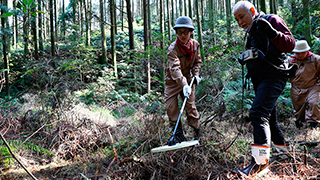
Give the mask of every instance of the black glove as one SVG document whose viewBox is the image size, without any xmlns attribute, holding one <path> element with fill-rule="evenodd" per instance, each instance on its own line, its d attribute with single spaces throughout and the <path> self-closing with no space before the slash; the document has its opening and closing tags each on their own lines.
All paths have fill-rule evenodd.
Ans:
<svg viewBox="0 0 320 180">
<path fill-rule="evenodd" d="M 257 29 L 261 32 L 265 34 L 268 38 L 272 40 L 273 39 L 277 37 L 279 33 L 276 29 L 274 29 L 270 23 L 266 20 L 262 18 L 260 18 L 257 22 Z"/>
</svg>

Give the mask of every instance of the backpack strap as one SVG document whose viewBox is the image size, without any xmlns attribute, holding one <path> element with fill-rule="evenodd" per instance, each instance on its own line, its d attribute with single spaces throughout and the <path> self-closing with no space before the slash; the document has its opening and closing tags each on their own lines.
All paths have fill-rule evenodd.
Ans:
<svg viewBox="0 0 320 180">
<path fill-rule="evenodd" d="M 269 21 L 270 17 L 274 15 L 275 14 L 266 14 L 261 17 L 265 19 L 268 21 Z"/>
</svg>

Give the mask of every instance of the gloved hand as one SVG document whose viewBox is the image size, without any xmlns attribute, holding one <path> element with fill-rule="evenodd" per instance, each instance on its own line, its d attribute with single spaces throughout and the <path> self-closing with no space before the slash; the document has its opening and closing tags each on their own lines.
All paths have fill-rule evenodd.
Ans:
<svg viewBox="0 0 320 180">
<path fill-rule="evenodd" d="M 245 65 L 246 63 L 244 59 L 245 59 L 244 55 L 241 51 L 239 58 L 238 56 L 238 61 L 241 65 Z"/>
<path fill-rule="evenodd" d="M 185 97 L 189 97 L 189 96 L 191 93 L 191 87 L 189 85 L 185 85 L 183 88 L 183 93 Z"/>
<path fill-rule="evenodd" d="M 267 37 L 271 39 L 271 40 L 277 37 L 279 33 L 276 29 L 274 29 L 270 23 L 265 19 L 264 18 L 260 18 L 257 22 L 257 28 L 260 32 L 264 33 Z"/>
<path fill-rule="evenodd" d="M 199 85 L 200 82 L 202 78 L 198 77 L 200 76 L 195 76 L 195 84 L 198 85 Z"/>
</svg>

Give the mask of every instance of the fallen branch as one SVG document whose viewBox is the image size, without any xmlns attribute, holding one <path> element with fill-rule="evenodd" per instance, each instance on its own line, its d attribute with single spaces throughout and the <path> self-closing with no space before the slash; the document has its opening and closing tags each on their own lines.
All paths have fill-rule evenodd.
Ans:
<svg viewBox="0 0 320 180">
<path fill-rule="evenodd" d="M 109 134 L 111 140 L 112 146 L 113 144 L 113 148 L 114 156 L 115 156 L 112 161 L 109 165 L 107 169 L 107 170 L 106 174 L 108 172 L 111 166 L 118 157 L 115 146 L 114 147 L 114 143 L 112 135 L 108 127 L 107 130 Z"/>
<path fill-rule="evenodd" d="M 32 179 L 37 180 L 37 178 L 27 169 L 13 152 L 10 147 L 8 143 L 0 131 L 0 134 L 1 138 L 7 147 L 9 151 L 12 156 L 22 167 L 28 174 Z"/>
</svg>

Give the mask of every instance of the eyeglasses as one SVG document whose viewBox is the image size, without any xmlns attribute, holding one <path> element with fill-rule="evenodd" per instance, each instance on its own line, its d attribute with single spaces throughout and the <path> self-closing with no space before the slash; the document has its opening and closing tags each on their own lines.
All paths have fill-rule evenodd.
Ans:
<svg viewBox="0 0 320 180">
<path fill-rule="evenodd" d="M 177 33 L 179 36 L 183 34 L 185 35 L 189 35 L 187 34 L 191 31 L 190 30 L 186 30 L 182 32 L 181 31 L 177 31 Z"/>
</svg>

